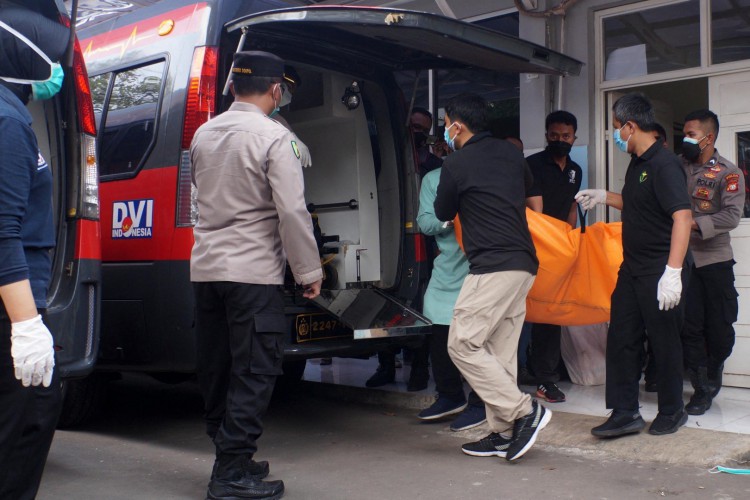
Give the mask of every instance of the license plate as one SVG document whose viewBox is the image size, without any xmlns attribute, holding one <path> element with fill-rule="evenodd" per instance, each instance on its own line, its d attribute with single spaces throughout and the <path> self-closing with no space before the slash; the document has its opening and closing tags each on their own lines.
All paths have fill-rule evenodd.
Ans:
<svg viewBox="0 0 750 500">
<path fill-rule="evenodd" d="M 306 314 L 299 314 L 296 318 L 296 334 L 298 343 L 332 338 L 347 337 L 352 337 L 352 330 L 348 328 L 335 317 L 322 313 L 310 313 Z"/>
</svg>

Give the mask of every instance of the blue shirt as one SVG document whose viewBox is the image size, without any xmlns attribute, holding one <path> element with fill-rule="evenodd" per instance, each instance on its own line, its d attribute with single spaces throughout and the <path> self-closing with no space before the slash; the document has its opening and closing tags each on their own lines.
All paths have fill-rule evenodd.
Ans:
<svg viewBox="0 0 750 500">
<path fill-rule="evenodd" d="M 29 279 L 37 308 L 45 308 L 51 269 L 50 249 L 55 245 L 52 209 L 52 171 L 40 154 L 35 134 L 31 128 L 31 117 L 21 101 L 10 91 L 0 84 L 0 285 L 5 285 Z"/>
</svg>

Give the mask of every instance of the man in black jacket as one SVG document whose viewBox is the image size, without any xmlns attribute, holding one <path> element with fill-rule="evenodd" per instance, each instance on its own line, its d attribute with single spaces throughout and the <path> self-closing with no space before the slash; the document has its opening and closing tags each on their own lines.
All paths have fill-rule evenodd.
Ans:
<svg viewBox="0 0 750 500">
<path fill-rule="evenodd" d="M 463 231 L 463 243 L 471 268 L 456 302 L 448 340 L 448 349 L 452 359 L 467 381 L 485 403 L 488 423 L 492 432 L 480 441 L 466 444 L 461 448 L 466 454 L 477 456 L 500 456 L 512 461 L 526 453 L 534 443 L 540 430 L 550 421 L 551 413 L 518 389 L 516 382 L 518 342 L 526 310 L 526 296 L 534 281 L 538 263 L 525 216 L 525 192 L 531 180 L 523 154 L 509 142 L 493 138 L 487 130 L 487 102 L 475 94 L 461 94 L 446 104 L 445 135 L 447 144 L 456 151 L 444 160 L 434 208 L 438 219 L 449 222 L 459 214 Z M 512 435 L 503 434 L 512 428 Z"/>
</svg>

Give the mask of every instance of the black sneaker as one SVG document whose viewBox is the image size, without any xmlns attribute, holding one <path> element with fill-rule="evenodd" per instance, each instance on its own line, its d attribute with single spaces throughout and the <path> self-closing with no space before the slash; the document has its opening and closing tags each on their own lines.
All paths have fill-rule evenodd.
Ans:
<svg viewBox="0 0 750 500">
<path fill-rule="evenodd" d="M 508 448 L 510 444 L 511 440 L 502 436 L 498 433 L 492 433 L 478 441 L 467 443 L 462 446 L 462 450 L 465 454 L 473 456 L 487 457 L 491 456 L 506 457 Z"/>
<path fill-rule="evenodd" d="M 640 432 L 645 426 L 645 422 L 638 411 L 617 410 L 613 410 L 610 416 L 606 422 L 598 426 L 591 429 L 591 434 L 599 438 L 610 438 Z"/>
<path fill-rule="evenodd" d="M 556 384 L 551 382 L 547 382 L 538 385 L 536 393 L 536 397 L 543 399 L 548 402 L 551 403 L 565 402 L 566 398 L 564 393 L 560 390 Z"/>
<path fill-rule="evenodd" d="M 438 394 L 436 401 L 429 407 L 421 411 L 417 416 L 421 420 L 429 421 L 439 419 L 454 414 L 459 413 L 465 409 L 467 405 L 465 398 L 462 400 L 455 400 Z"/>
<path fill-rule="evenodd" d="M 506 456 L 506 460 L 511 461 L 518 459 L 526 453 L 533 445 L 537 438 L 539 431 L 546 427 L 551 419 L 551 412 L 541 405 L 536 400 L 532 400 L 532 411 L 527 415 L 516 420 L 514 424 L 513 435 Z"/>
<path fill-rule="evenodd" d="M 656 435 L 664 435 L 674 433 L 688 421 L 688 415 L 684 409 L 671 415 L 667 415 L 659 412 L 649 428 L 649 434 Z"/>
</svg>

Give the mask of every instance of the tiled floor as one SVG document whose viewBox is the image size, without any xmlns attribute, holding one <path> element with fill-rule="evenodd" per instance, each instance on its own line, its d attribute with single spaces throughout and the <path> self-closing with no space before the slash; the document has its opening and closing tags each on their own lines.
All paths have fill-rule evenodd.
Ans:
<svg viewBox="0 0 750 500">
<path fill-rule="evenodd" d="M 710 410 L 705 415 L 689 417 L 687 427 L 750 434 L 750 389 L 724 387 L 714 401 Z M 334 358 L 331 365 L 320 365 L 319 360 L 308 361 L 304 377 L 307 380 L 360 387 L 364 387 L 365 382 L 374 372 L 377 367 L 377 358 L 373 357 L 367 360 L 355 359 Z M 552 410 L 605 417 L 608 413 L 604 405 L 604 386 L 582 386 L 562 381 L 558 386 L 566 393 L 567 401 L 563 403 L 548 404 Z M 657 412 L 657 401 L 655 393 L 646 393 L 642 388 L 640 395 L 642 416 L 648 421 L 652 420 Z M 376 390 L 384 390 L 405 392 L 410 368 L 406 365 L 396 370 L 396 381 Z M 685 402 L 693 392 L 690 384 L 685 382 Z M 434 385 L 431 379 L 429 386 L 421 394 L 430 394 L 434 392 Z M 533 386 L 522 386 L 529 394 L 535 391 Z"/>
</svg>

